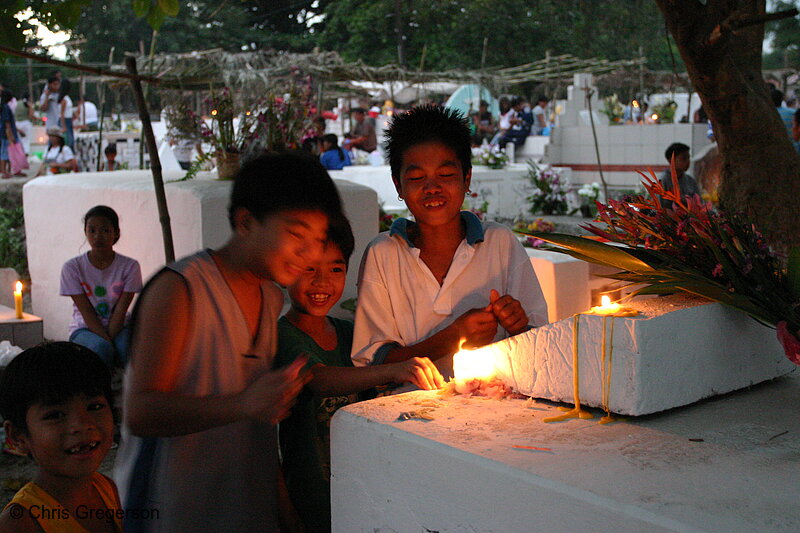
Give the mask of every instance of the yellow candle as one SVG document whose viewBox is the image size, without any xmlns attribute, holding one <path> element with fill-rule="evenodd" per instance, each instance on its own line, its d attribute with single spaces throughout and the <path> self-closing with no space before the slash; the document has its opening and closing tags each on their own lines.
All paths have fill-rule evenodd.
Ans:
<svg viewBox="0 0 800 533">
<path fill-rule="evenodd" d="M 22 319 L 23 317 L 22 289 L 22 283 L 17 280 L 14 293 L 15 313 L 17 319 Z"/>
<path fill-rule="evenodd" d="M 606 316 L 629 317 L 638 315 L 637 310 L 622 307 L 619 303 L 611 303 L 610 298 L 604 294 L 601 299 L 601 306 L 592 307 L 590 311 L 587 314 Z"/>
</svg>

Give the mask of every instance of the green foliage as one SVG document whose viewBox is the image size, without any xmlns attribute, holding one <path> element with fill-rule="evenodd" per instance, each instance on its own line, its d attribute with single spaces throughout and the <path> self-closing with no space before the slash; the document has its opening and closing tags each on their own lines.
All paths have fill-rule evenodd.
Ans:
<svg viewBox="0 0 800 533">
<path fill-rule="evenodd" d="M 27 8 L 31 9 L 34 18 L 53 31 L 70 29 L 74 27 L 83 11 L 92 0 L 62 0 L 57 2 L 42 0 L 7 0 L 0 4 L 0 44 L 19 49 L 25 47 L 26 39 L 23 32 L 29 26 L 17 20 L 14 16 Z"/>
<path fill-rule="evenodd" d="M 6 208 L 0 206 L 0 267 L 12 267 L 26 280 L 30 278 L 28 271 L 24 228 L 23 209 L 21 206 Z"/>
<path fill-rule="evenodd" d="M 671 63 L 665 37 L 666 33 L 662 17 L 655 3 L 650 0 L 623 2 L 608 0 L 542 0 L 535 2 L 518 0 L 403 0 L 399 14 L 408 68 L 420 68 L 424 49 L 424 70 L 467 69 L 480 68 L 484 39 L 488 39 L 485 66 L 512 66 L 543 58 L 548 50 L 554 55 L 571 54 L 581 57 L 600 57 L 613 60 L 637 57 L 641 46 L 651 69 L 671 69 Z M 321 49 L 336 50 L 348 61 L 361 60 L 372 66 L 398 62 L 395 0 L 338 0 L 327 7 L 325 21 L 315 33 Z"/>
<path fill-rule="evenodd" d="M 771 69 L 790 67 L 797 68 L 800 64 L 800 17 L 789 17 L 765 24 L 765 33 L 771 40 L 772 51 L 764 56 L 764 68 Z M 798 2 L 794 0 L 777 0 L 771 3 L 769 12 L 778 12 L 798 7 Z"/>
</svg>

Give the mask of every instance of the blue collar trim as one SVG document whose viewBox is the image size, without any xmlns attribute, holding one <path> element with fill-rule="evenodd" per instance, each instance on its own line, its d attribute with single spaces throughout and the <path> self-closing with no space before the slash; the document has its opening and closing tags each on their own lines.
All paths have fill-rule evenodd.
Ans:
<svg viewBox="0 0 800 533">
<path fill-rule="evenodd" d="M 460 215 L 462 220 L 465 224 L 466 232 L 466 242 L 473 247 L 476 243 L 483 242 L 484 238 L 484 232 L 481 220 L 474 214 L 468 211 L 461 211 Z M 398 218 L 393 223 L 389 231 L 390 236 L 398 235 L 404 239 L 410 247 L 415 247 L 408 235 L 408 229 L 415 223 L 405 218 Z"/>
</svg>

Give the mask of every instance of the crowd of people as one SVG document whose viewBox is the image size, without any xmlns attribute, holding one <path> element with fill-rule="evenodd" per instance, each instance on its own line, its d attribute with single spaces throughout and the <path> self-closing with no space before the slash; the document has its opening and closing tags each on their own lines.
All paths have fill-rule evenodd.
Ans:
<svg viewBox="0 0 800 533">
<path fill-rule="evenodd" d="M 510 229 L 460 210 L 472 180 L 469 120 L 451 110 L 425 105 L 395 117 L 386 133 L 386 150 L 397 192 L 407 204 L 414 221 L 402 218 L 370 244 L 360 261 L 358 306 L 353 323 L 328 316 L 342 295 L 355 241 L 335 185 L 318 158 L 302 151 L 262 156 L 243 165 L 233 183 L 228 218 L 234 234 L 220 249 L 200 251 L 163 268 L 143 286 L 138 263 L 113 250 L 121 235 L 119 218 L 112 208 L 98 205 L 87 212 L 81 224 L 90 250 L 64 263 L 60 293 L 73 301 L 70 342 L 49 343 L 24 351 L 7 366 L 0 383 L 0 411 L 9 440 L 37 462 L 38 473 L 0 514 L 0 532 L 45 530 L 136 531 L 330 531 L 329 421 L 336 408 L 377 393 L 375 388 L 408 383 L 425 390 L 441 387 L 462 342 L 474 348 L 545 324 L 547 307 L 528 256 Z M 125 366 L 123 421 L 113 481 L 96 471 L 114 442 L 112 369 Z M 324 153 L 341 160 L 335 139 L 326 139 Z M 279 286 L 288 288 L 290 310 L 280 318 L 284 298 Z M 133 295 L 142 292 L 129 316 Z"/>
<path fill-rule="evenodd" d="M 42 122 L 46 127 L 48 142 L 42 163 L 36 175 L 78 171 L 78 166 L 74 154 L 74 139 L 75 131 L 96 131 L 98 127 L 98 112 L 96 106 L 81 95 L 75 105 L 71 97 L 72 87 L 70 80 L 63 78 L 59 70 L 49 76 L 38 100 L 34 101 L 28 93 L 24 93 L 19 99 L 10 88 L 0 83 L 0 130 L 2 134 L 0 141 L 0 177 L 6 179 L 16 176 L 25 176 L 24 170 L 28 168 L 28 158 L 31 154 L 31 143 L 33 136 L 33 124 Z"/>
</svg>

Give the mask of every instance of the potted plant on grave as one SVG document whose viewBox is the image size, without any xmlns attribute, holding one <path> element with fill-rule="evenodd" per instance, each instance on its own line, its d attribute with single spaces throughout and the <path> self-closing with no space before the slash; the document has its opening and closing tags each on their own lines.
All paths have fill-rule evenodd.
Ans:
<svg viewBox="0 0 800 533">
<path fill-rule="evenodd" d="M 280 96 L 268 96 L 237 108 L 230 90 L 224 87 L 220 92 L 212 95 L 203 102 L 210 108 L 210 116 L 208 120 L 199 115 L 183 100 L 165 107 L 167 121 L 170 125 L 170 134 L 175 137 L 211 145 L 211 151 L 195 160 L 184 179 L 191 179 L 205 162 L 213 157 L 217 164 L 218 177 L 223 180 L 233 178 L 238 170 L 242 157 L 254 157 L 266 151 L 279 151 L 299 148 L 304 135 L 311 129 L 311 109 L 307 98 L 291 93 Z"/>
<path fill-rule="evenodd" d="M 559 172 L 549 167 L 541 168 L 531 159 L 528 163 L 529 169 L 527 176 L 533 187 L 532 194 L 527 199 L 531 202 L 530 213 L 534 214 L 555 215 L 565 215 L 568 210 L 566 195 L 569 185 Z"/>
<path fill-rule="evenodd" d="M 584 218 L 594 218 L 597 213 L 596 203 L 599 197 L 600 185 L 596 182 L 589 184 L 585 184 L 576 192 L 581 199 L 581 204 L 580 209 L 581 213 Z"/>
</svg>

